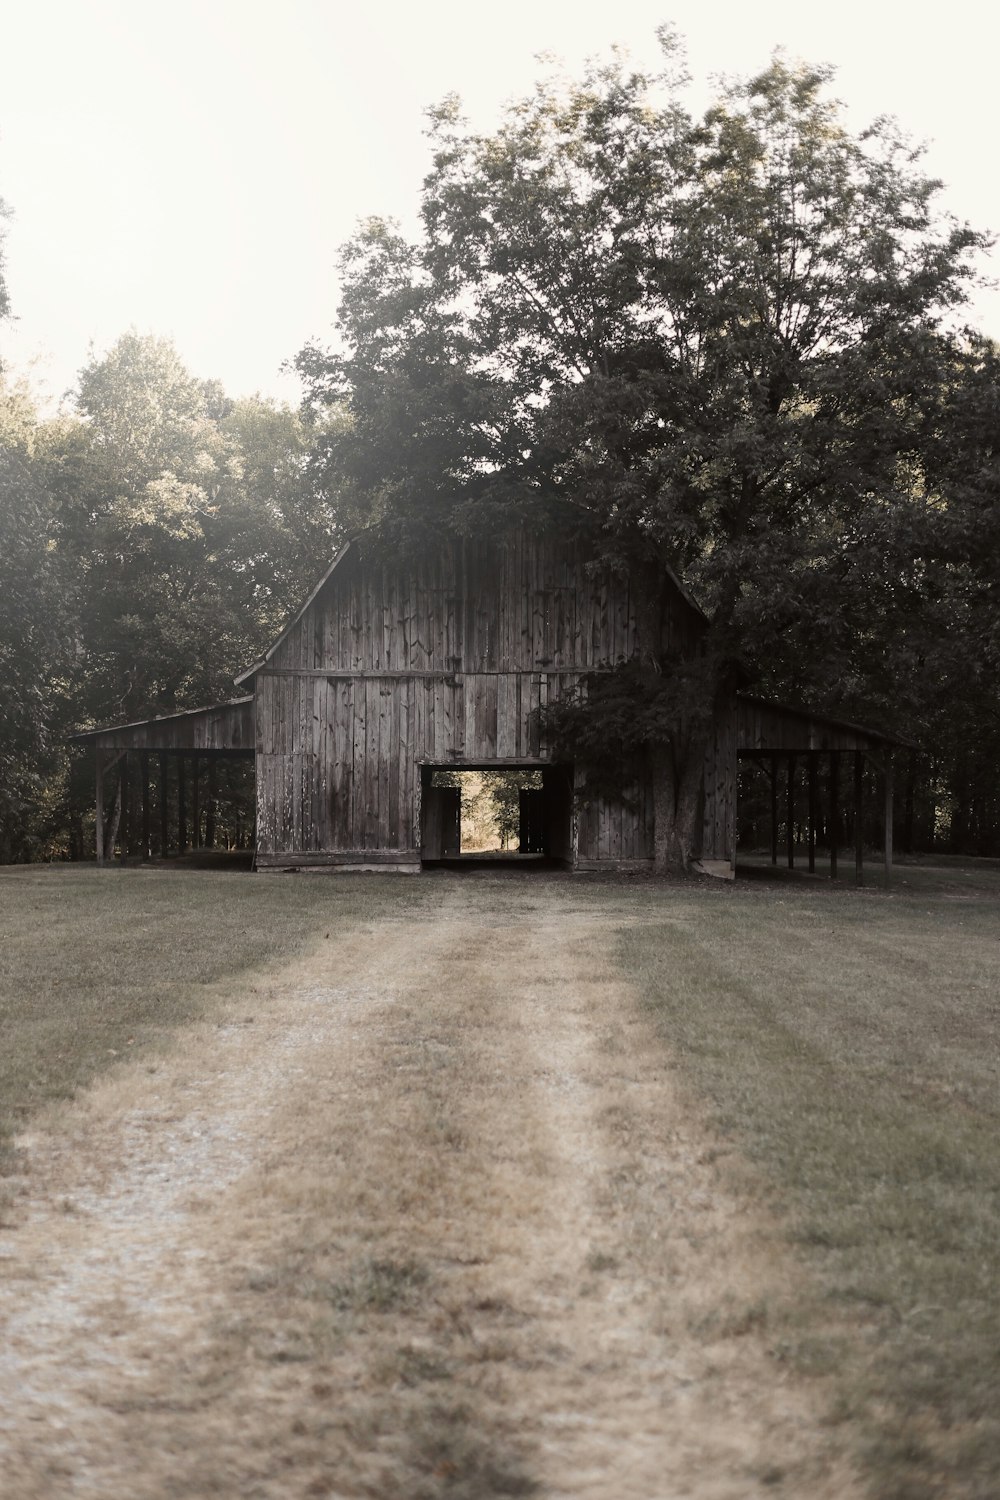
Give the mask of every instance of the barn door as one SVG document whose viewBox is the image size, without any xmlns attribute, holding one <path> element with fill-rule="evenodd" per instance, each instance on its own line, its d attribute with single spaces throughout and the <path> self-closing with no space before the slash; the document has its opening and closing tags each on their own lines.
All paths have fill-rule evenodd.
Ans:
<svg viewBox="0 0 1000 1500">
<path fill-rule="evenodd" d="M 461 789 L 457 787 L 428 785 L 424 788 L 422 798 L 422 830 L 421 855 L 423 859 L 432 860 L 457 856 L 461 850 Z"/>
</svg>

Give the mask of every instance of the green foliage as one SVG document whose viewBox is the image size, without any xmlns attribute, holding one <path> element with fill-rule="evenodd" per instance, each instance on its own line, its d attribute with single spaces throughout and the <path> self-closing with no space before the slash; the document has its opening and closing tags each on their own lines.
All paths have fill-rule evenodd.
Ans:
<svg viewBox="0 0 1000 1500">
<path fill-rule="evenodd" d="M 54 550 L 51 500 L 40 477 L 35 448 L 35 415 L 25 389 L 0 382 L 0 685 L 0 863 L 33 854 L 32 812 L 44 795 L 45 779 L 58 766 L 59 686 L 71 666 L 61 560 Z"/>
<path fill-rule="evenodd" d="M 93 790 L 66 759 L 65 737 L 71 727 L 179 710 L 233 695 L 233 674 L 260 655 L 337 544 L 331 507 L 307 484 L 307 437 L 297 414 L 256 397 L 232 402 L 217 384 L 191 377 L 168 342 L 131 333 L 81 371 L 76 414 L 39 423 L 23 390 L 7 388 L 0 397 L 0 666 L 10 687 L 0 717 L 0 860 L 82 845 L 81 817 Z"/>
<path fill-rule="evenodd" d="M 480 798 L 489 817 L 496 829 L 502 849 L 506 849 L 517 840 L 520 830 L 520 794 L 522 789 L 539 789 L 542 784 L 541 772 L 527 770 L 522 771 L 488 770 L 480 773 L 481 787 Z"/>
<path fill-rule="evenodd" d="M 637 779 L 666 748 L 673 757 L 675 775 L 692 740 L 700 741 L 710 728 L 715 704 L 704 693 L 705 657 L 689 659 L 678 656 L 665 660 L 659 673 L 652 675 L 637 662 L 621 663 L 611 671 L 588 675 L 580 689 L 553 702 L 540 711 L 545 737 L 557 759 L 574 760 L 586 771 L 586 783 L 582 791 L 588 800 L 594 796 L 629 801 L 621 786 Z"/>
<path fill-rule="evenodd" d="M 596 556 L 645 574 L 639 613 L 648 613 L 669 565 L 693 591 L 712 621 L 701 643 L 709 704 L 737 657 L 763 687 L 833 709 L 877 708 L 916 632 L 940 642 L 940 622 L 925 614 L 923 583 L 959 455 L 942 444 L 944 410 L 962 397 L 968 341 L 957 322 L 986 237 L 938 212 L 938 185 L 922 171 L 919 153 L 884 119 L 859 138 L 848 133 L 825 70 L 791 66 L 779 56 L 757 77 L 727 82 L 701 119 L 681 104 L 674 39 L 664 32 L 665 66 L 658 76 L 630 70 L 619 60 L 591 67 L 578 83 L 543 82 L 530 98 L 512 104 L 493 134 L 472 132 L 452 98 L 430 114 L 434 163 L 422 189 L 422 236 L 412 244 L 382 220 L 368 222 L 344 251 L 338 350 L 304 349 L 298 361 L 313 412 L 342 418 L 316 445 L 315 482 L 340 496 L 353 525 L 373 527 L 390 546 L 414 547 L 444 532 L 489 532 L 520 524 L 586 536 Z M 667 723 L 674 764 L 699 751 L 680 702 L 673 717 L 655 679 L 665 670 L 655 629 L 644 631 L 643 721 Z M 574 725 L 584 740 L 601 734 L 581 710 Z M 611 754 L 618 722 L 611 712 L 604 752 Z"/>
<path fill-rule="evenodd" d="M 275 634 L 295 597 L 333 545 L 327 511 L 311 512 L 304 498 L 305 437 L 295 414 L 257 399 L 233 403 L 216 384 L 198 381 L 185 371 L 169 343 L 132 333 L 82 372 L 77 403 L 82 419 L 48 435 L 49 479 L 59 502 L 60 544 L 76 561 L 76 603 L 89 671 L 79 713 L 93 721 L 171 711 L 232 694 L 232 677 Z"/>
<path fill-rule="evenodd" d="M 776 579 L 831 563 L 848 523 L 867 525 L 872 497 L 891 498 L 908 486 L 921 433 L 922 394 L 935 386 L 946 341 L 939 318 L 962 300 L 980 235 L 935 216 L 935 183 L 921 176 L 908 146 L 881 123 L 863 141 L 849 137 L 825 91 L 828 76 L 776 62 L 758 78 L 729 85 L 701 121 L 685 114 L 667 71 L 657 77 L 627 72 L 619 62 L 591 69 L 578 85 L 544 84 L 489 137 L 470 133 L 453 100 L 432 113 L 433 168 L 422 191 L 423 239 L 411 246 L 381 221 L 369 222 L 345 251 L 340 353 L 305 350 L 299 361 L 315 408 L 344 403 L 352 421 L 320 447 L 328 482 L 345 483 L 359 519 L 401 535 L 503 524 L 526 515 L 534 524 L 584 527 L 602 550 L 669 560 L 698 590 L 721 627 L 762 632 L 759 603 L 772 598 Z"/>
</svg>

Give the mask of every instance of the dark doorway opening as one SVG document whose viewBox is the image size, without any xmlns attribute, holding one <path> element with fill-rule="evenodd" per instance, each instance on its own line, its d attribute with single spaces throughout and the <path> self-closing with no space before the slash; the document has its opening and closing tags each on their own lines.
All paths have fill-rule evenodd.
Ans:
<svg viewBox="0 0 1000 1500">
<path fill-rule="evenodd" d="M 572 770 L 571 766 L 491 765 L 481 766 L 422 766 L 421 771 L 421 858 L 425 864 L 571 864 L 573 859 Z"/>
</svg>

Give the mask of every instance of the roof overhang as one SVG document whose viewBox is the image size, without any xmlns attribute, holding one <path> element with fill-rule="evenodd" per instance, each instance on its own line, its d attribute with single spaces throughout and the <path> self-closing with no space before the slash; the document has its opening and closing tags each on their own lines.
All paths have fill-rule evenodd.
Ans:
<svg viewBox="0 0 1000 1500">
<path fill-rule="evenodd" d="M 78 731 L 68 737 L 71 742 L 93 744 L 97 749 L 122 750 L 217 752 L 233 754 L 252 754 L 254 750 L 254 698 L 251 694 L 208 706 L 138 721 Z"/>
<path fill-rule="evenodd" d="M 870 726 L 866 726 L 805 709 L 778 703 L 745 693 L 737 693 L 737 749 L 740 754 L 748 755 L 772 753 L 807 753 L 811 751 L 855 750 L 884 753 L 896 748 L 918 749 L 912 741 Z"/>
</svg>

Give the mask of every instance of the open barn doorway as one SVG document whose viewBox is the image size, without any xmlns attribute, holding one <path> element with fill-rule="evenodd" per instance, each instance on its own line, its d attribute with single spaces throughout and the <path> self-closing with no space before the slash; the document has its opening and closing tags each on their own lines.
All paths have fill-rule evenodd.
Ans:
<svg viewBox="0 0 1000 1500">
<path fill-rule="evenodd" d="M 573 859 L 572 768 L 565 765 L 450 767 L 424 765 L 421 769 L 421 861 L 429 863 L 571 864 Z"/>
</svg>

